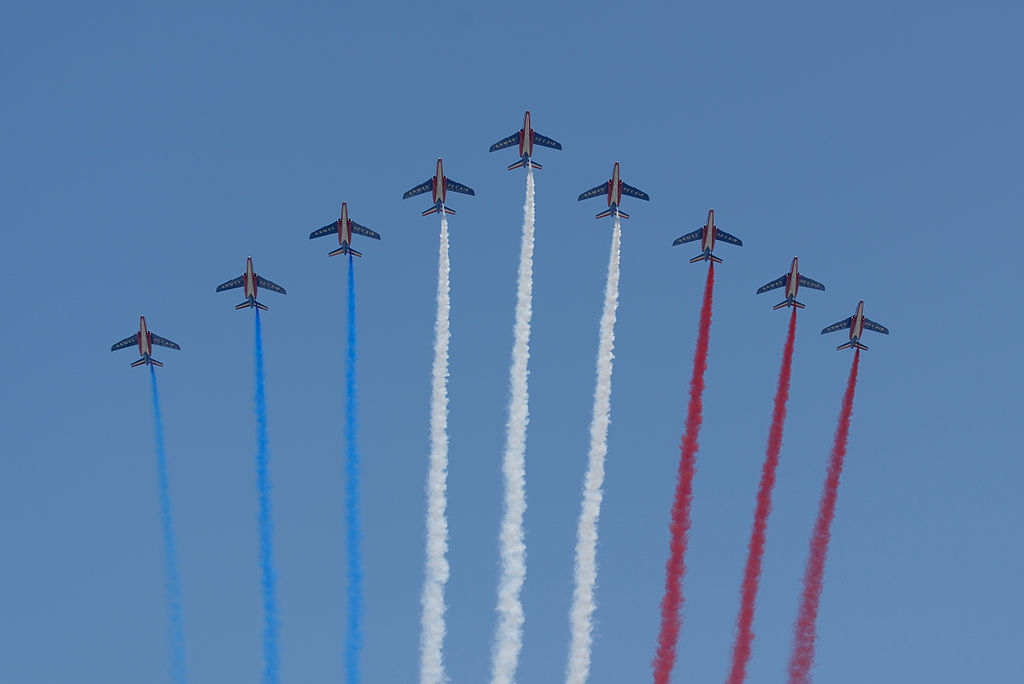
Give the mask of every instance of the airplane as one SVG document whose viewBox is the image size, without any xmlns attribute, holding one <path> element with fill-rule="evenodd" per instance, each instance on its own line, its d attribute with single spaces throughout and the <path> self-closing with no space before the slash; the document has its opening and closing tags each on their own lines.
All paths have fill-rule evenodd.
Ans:
<svg viewBox="0 0 1024 684">
<path fill-rule="evenodd" d="M 621 202 L 622 196 L 626 195 L 647 201 L 650 199 L 648 194 L 621 181 L 619 174 L 619 163 L 615 162 L 612 176 L 610 180 L 579 195 L 578 201 L 606 194 L 609 208 L 605 211 L 597 214 L 595 218 L 600 219 L 615 214 L 620 217 L 628 219 L 629 215 L 619 210 L 618 206 Z"/>
<path fill-rule="evenodd" d="M 218 286 L 215 292 L 220 292 L 241 287 L 244 287 L 246 300 L 235 306 L 236 310 L 255 307 L 265 311 L 269 308 L 256 300 L 258 286 L 282 294 L 286 294 L 285 289 L 278 285 L 254 273 L 251 257 L 247 257 L 246 272 L 242 275 Z"/>
<path fill-rule="evenodd" d="M 867 346 L 861 343 L 860 339 L 865 329 L 888 335 L 890 331 L 883 326 L 866 318 L 863 313 L 864 303 L 862 299 L 858 305 L 854 315 L 848 318 L 835 323 L 823 329 L 820 334 L 828 333 L 843 329 L 849 329 L 849 341 L 836 347 L 837 350 L 852 348 L 860 350 L 868 350 Z"/>
<path fill-rule="evenodd" d="M 357 257 L 362 257 L 361 253 L 351 248 L 352 234 L 357 233 L 375 239 L 380 240 L 379 234 L 351 220 L 348 216 L 347 203 L 343 202 L 341 206 L 340 218 L 336 221 L 321 228 L 311 233 L 309 237 L 311 239 L 337 233 L 340 247 L 333 251 L 329 252 L 329 256 L 349 253 Z"/>
<path fill-rule="evenodd" d="M 793 257 L 790 272 L 764 285 L 757 290 L 756 295 L 781 287 L 785 287 L 786 297 L 784 301 L 774 306 L 773 311 L 787 306 L 791 306 L 802 309 L 806 307 L 795 299 L 799 287 L 802 286 L 816 290 L 825 291 L 825 286 L 799 273 L 797 257 Z"/>
<path fill-rule="evenodd" d="M 443 175 L 442 159 L 438 158 L 435 176 L 403 194 L 403 200 L 427 192 L 431 192 L 434 205 L 429 209 L 421 213 L 423 217 L 433 213 L 442 212 L 455 215 L 455 211 L 444 206 L 446 191 L 450 190 L 475 197 L 475 191 L 471 188 L 447 178 Z"/>
<path fill-rule="evenodd" d="M 111 352 L 137 345 L 141 358 L 130 364 L 133 368 L 144 364 L 163 367 L 163 364 L 151 356 L 152 346 L 157 345 L 180 351 L 180 346 L 173 342 L 148 331 L 144 317 L 140 315 L 139 332 L 112 345 Z"/>
<path fill-rule="evenodd" d="M 714 210 L 710 209 L 708 216 L 707 223 L 703 226 L 692 232 L 678 238 L 671 244 L 674 246 L 694 241 L 701 240 L 702 253 L 691 259 L 690 263 L 709 260 L 715 263 L 722 263 L 722 260 L 711 253 L 717 240 L 719 240 L 742 247 L 742 240 L 719 229 L 714 222 Z"/>
<path fill-rule="evenodd" d="M 520 160 L 508 166 L 509 171 L 527 166 L 538 169 L 543 168 L 540 164 L 532 161 L 533 145 L 539 145 L 558 150 L 562 149 L 561 144 L 534 131 L 531 126 L 530 119 L 530 113 L 527 109 L 525 116 L 523 128 L 518 132 L 490 146 L 489 153 L 518 144 Z"/>
</svg>

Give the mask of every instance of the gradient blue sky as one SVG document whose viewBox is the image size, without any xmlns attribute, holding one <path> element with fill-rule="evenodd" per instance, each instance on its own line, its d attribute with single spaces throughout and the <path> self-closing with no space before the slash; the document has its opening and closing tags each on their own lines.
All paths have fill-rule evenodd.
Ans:
<svg viewBox="0 0 1024 684">
<path fill-rule="evenodd" d="M 606 489 L 600 528 L 598 610 L 591 682 L 610 684 L 648 680 L 667 553 L 667 528 L 704 268 L 685 263 L 697 248 L 669 246 L 715 208 L 720 226 L 745 240 L 743 249 L 721 246 L 681 640 L 675 681 L 713 682 L 726 676 L 739 588 L 787 316 L 753 290 L 785 271 L 793 254 L 827 292 L 807 292 L 799 321 L 790 411 L 768 539 L 749 682 L 783 681 L 807 546 L 849 359 L 820 328 L 852 313 L 858 299 L 893 335 L 867 337 L 821 610 L 816 680 L 828 683 L 1013 681 L 1020 676 L 1024 563 L 1021 447 L 1013 429 L 1021 413 L 1021 89 L 1021 7 L 1012 2 L 766 3 L 173 3 L 17 3 L 0 10 L 1 71 L 0 184 L 4 214 L 0 496 L 0 658 L 5 682 L 159 682 L 167 670 L 160 531 L 147 374 L 108 346 L 134 331 L 139 314 L 183 349 L 158 353 L 185 604 L 188 670 L 194 682 L 256 681 L 262 668 L 252 400 L 252 315 L 213 287 L 242 272 L 246 256 L 290 294 L 266 293 L 265 337 L 284 682 L 341 681 L 344 598 L 342 433 L 345 262 L 326 258 L 331 242 L 306 240 L 348 201 L 352 217 L 382 234 L 357 265 L 366 578 L 365 681 L 408 682 L 417 679 L 429 388 L 438 222 L 418 215 L 430 201 L 399 199 L 444 156 L 448 175 L 475 188 L 478 196 L 452 199 L 452 290 L 449 634 L 445 654 L 453 682 L 486 682 L 495 617 L 503 442 L 524 175 L 505 171 L 515 154 L 485 151 L 520 125 L 524 108 L 565 150 L 539 152 L 528 472 L 526 627 L 520 682 L 559 682 L 565 669 L 573 546 L 588 439 L 598 325 L 611 225 L 591 218 L 603 205 L 574 198 L 607 177 L 617 159 L 626 181 L 651 193 L 650 204 L 627 199 Z"/>
</svg>

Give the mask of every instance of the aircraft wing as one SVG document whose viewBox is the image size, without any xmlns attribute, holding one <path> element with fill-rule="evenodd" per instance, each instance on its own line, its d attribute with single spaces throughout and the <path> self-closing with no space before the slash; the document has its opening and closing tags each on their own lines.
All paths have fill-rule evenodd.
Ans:
<svg viewBox="0 0 1024 684">
<path fill-rule="evenodd" d="M 138 343 L 138 333 L 133 335 L 118 342 L 111 347 L 111 351 L 115 351 L 137 345 Z"/>
<path fill-rule="evenodd" d="M 863 319 L 863 327 L 866 329 L 883 334 L 889 335 L 889 330 L 885 327 L 866 318 Z"/>
<path fill-rule="evenodd" d="M 715 227 L 715 239 L 738 246 L 743 246 L 742 240 L 741 240 Z"/>
<path fill-rule="evenodd" d="M 704 230 L 704 226 L 700 228 L 680 237 L 673 241 L 672 245 L 674 246 L 698 240 L 702 239 Z"/>
<path fill-rule="evenodd" d="M 757 290 L 755 294 L 759 294 L 782 287 L 786 284 L 787 275 L 784 275 L 764 285 Z"/>
<path fill-rule="evenodd" d="M 446 178 L 446 188 L 448 190 L 468 195 L 475 196 L 475 191 L 467 186 Z"/>
<path fill-rule="evenodd" d="M 169 348 L 176 350 L 180 350 L 180 346 L 176 343 L 165 338 L 160 337 L 154 333 L 150 333 L 151 340 L 152 344 Z"/>
<path fill-rule="evenodd" d="M 433 187 L 433 178 L 432 178 L 409 190 L 403 195 L 403 199 L 405 199 L 421 194 L 432 191 Z"/>
<path fill-rule="evenodd" d="M 216 292 L 220 292 L 241 287 L 243 286 L 244 276 L 239 276 L 220 285 L 216 288 Z"/>
<path fill-rule="evenodd" d="M 380 235 L 377 233 L 351 220 L 351 228 L 353 233 L 357 233 L 361 235 L 375 239 L 380 240 Z"/>
<path fill-rule="evenodd" d="M 640 199 L 649 201 L 649 195 L 646 193 L 638 189 L 623 182 L 622 185 L 622 194 Z"/>
<path fill-rule="evenodd" d="M 517 132 L 512 135 L 497 142 L 490 147 L 489 151 L 492 152 L 509 147 L 513 145 L 519 145 L 521 132 Z"/>
<path fill-rule="evenodd" d="M 257 275 L 256 277 L 257 287 L 263 288 L 269 290 L 282 294 L 286 294 L 285 289 L 271 281 Z"/>
<path fill-rule="evenodd" d="M 852 326 L 853 318 L 851 315 L 851 317 L 844 319 L 825 328 L 820 333 L 824 334 L 844 329 L 848 329 Z"/>
<path fill-rule="evenodd" d="M 607 194 L 608 190 L 608 183 L 605 182 L 579 195 L 578 201 Z"/>
<path fill-rule="evenodd" d="M 338 220 L 332 223 L 312 232 L 309 237 L 311 239 L 337 233 L 338 229 Z"/>
<path fill-rule="evenodd" d="M 825 290 L 825 286 L 818 282 L 804 276 L 800 274 L 798 282 L 800 286 L 812 289 L 823 291 Z"/>
<path fill-rule="evenodd" d="M 562 150 L 562 145 L 556 141 L 540 134 L 533 130 L 533 144 L 542 146 L 558 150 Z"/>
</svg>

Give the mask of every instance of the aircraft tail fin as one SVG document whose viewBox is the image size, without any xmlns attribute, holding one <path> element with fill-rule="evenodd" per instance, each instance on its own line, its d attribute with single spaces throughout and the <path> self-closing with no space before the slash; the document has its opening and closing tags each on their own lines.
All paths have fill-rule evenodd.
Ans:
<svg viewBox="0 0 1024 684">
<path fill-rule="evenodd" d="M 613 208 L 609 208 L 609 209 L 600 213 L 595 216 L 596 219 L 599 219 L 611 216 L 616 213 L 620 218 L 624 219 L 628 219 L 629 215 L 624 212 L 617 210 Z"/>
<path fill-rule="evenodd" d="M 148 363 L 159 367 L 163 367 L 163 364 L 150 356 L 148 358 L 144 356 L 139 359 L 131 364 L 129 365 L 132 367 L 137 367 Z"/>
<path fill-rule="evenodd" d="M 855 348 L 859 350 L 868 350 L 868 347 L 858 341 L 852 340 L 848 342 L 840 345 L 835 348 L 838 350 L 848 349 L 851 348 Z"/>
<path fill-rule="evenodd" d="M 800 309 L 804 309 L 805 305 L 794 299 L 793 300 L 787 299 L 774 306 L 772 310 L 777 310 L 784 307 L 792 305 L 793 306 Z"/>
<path fill-rule="evenodd" d="M 250 308 L 254 306 L 260 310 L 267 311 L 268 307 L 254 299 L 249 299 L 235 306 L 235 310 L 241 310 L 246 308 Z"/>
<path fill-rule="evenodd" d="M 342 254 L 350 253 L 356 257 L 362 257 L 362 254 L 359 252 L 346 245 L 344 245 L 333 251 L 329 252 L 329 256 L 334 256 Z"/>
</svg>

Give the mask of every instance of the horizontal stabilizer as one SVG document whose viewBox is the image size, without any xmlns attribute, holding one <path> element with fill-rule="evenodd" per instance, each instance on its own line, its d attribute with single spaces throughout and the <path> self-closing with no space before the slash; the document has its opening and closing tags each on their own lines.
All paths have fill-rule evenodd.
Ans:
<svg viewBox="0 0 1024 684">
<path fill-rule="evenodd" d="M 430 209 L 423 211 L 421 215 L 423 216 L 427 216 L 431 214 L 439 212 L 438 207 L 434 206 L 436 207 L 431 207 Z"/>
<path fill-rule="evenodd" d="M 531 167 L 535 169 L 541 169 L 543 168 L 541 164 L 534 162 L 531 158 L 530 163 Z"/>
<path fill-rule="evenodd" d="M 524 160 L 521 159 L 516 162 L 508 166 L 508 170 L 512 170 L 520 168 L 524 168 L 525 164 Z"/>
<path fill-rule="evenodd" d="M 448 214 L 453 215 L 456 213 L 455 210 L 451 209 L 447 207 L 443 207 L 444 211 Z"/>
<path fill-rule="evenodd" d="M 787 299 L 772 307 L 774 311 L 790 305 L 800 309 L 804 309 L 805 305 L 794 299 L 793 300 Z"/>
<path fill-rule="evenodd" d="M 142 365 L 146 363 L 146 359 L 143 357 L 136 361 L 131 364 L 131 367 L 136 367 Z"/>
<path fill-rule="evenodd" d="M 852 341 L 847 342 L 836 347 L 837 350 L 841 350 L 851 348 L 855 348 L 859 350 L 868 350 L 868 347 L 858 341 Z"/>
<path fill-rule="evenodd" d="M 709 253 L 703 253 L 690 259 L 690 263 L 696 263 L 700 261 L 705 261 L 709 260 L 715 263 L 722 263 L 722 260 L 714 255 Z"/>
<path fill-rule="evenodd" d="M 595 218 L 599 219 L 603 218 L 617 214 L 619 218 L 626 219 L 630 218 L 628 214 L 619 210 L 613 208 L 609 208 L 609 209 L 596 215 Z"/>
<path fill-rule="evenodd" d="M 329 256 L 334 256 L 342 254 L 350 253 L 354 256 L 358 257 L 362 257 L 361 253 L 345 245 L 329 253 Z"/>
</svg>

